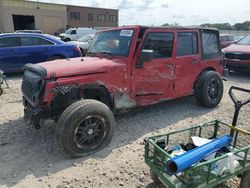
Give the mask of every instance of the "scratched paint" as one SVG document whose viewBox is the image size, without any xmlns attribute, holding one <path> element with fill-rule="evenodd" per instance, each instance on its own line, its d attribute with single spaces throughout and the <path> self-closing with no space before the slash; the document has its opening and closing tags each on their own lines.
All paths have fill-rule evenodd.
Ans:
<svg viewBox="0 0 250 188">
<path fill-rule="evenodd" d="M 135 101 L 130 98 L 128 93 L 118 93 L 114 95 L 114 99 L 115 109 L 125 109 L 135 107 L 136 105 Z"/>
</svg>

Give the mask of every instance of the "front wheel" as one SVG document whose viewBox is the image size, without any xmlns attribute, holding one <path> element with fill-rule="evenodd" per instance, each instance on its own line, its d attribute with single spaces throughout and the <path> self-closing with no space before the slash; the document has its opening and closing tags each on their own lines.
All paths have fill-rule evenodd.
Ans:
<svg viewBox="0 0 250 188">
<path fill-rule="evenodd" d="M 249 188 L 250 184 L 250 171 L 245 171 L 247 172 L 244 172 L 241 178 L 240 188 Z"/>
<path fill-rule="evenodd" d="M 72 157 L 76 157 L 85 156 L 102 149 L 108 145 L 112 139 L 115 128 L 115 120 L 113 114 L 109 108 L 104 104 L 98 101 L 94 100 L 81 100 L 72 104 L 63 112 L 58 121 L 56 130 L 57 140 L 60 147 L 68 156 Z"/>
<path fill-rule="evenodd" d="M 204 71 L 199 77 L 196 83 L 195 82 L 194 93 L 195 97 L 198 103 L 202 105 L 202 106 L 209 107 L 209 108 L 216 107 L 220 102 L 222 98 L 223 94 L 223 82 L 220 75 L 217 72 L 213 71 Z"/>
</svg>

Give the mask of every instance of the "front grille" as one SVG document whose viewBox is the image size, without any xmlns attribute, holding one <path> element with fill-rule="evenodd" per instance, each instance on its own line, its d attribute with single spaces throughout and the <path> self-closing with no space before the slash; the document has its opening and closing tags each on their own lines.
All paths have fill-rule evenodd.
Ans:
<svg viewBox="0 0 250 188">
<path fill-rule="evenodd" d="M 26 64 L 24 67 L 25 71 L 24 72 L 22 87 L 22 91 L 23 95 L 27 102 L 33 106 L 34 107 L 38 106 L 40 102 L 40 97 L 42 94 L 44 87 L 45 78 L 47 74 L 47 73 L 46 69 L 41 66 L 32 64 Z"/>
<path fill-rule="evenodd" d="M 44 87 L 44 79 L 42 79 L 40 75 L 33 71 L 25 70 L 22 85 L 22 92 L 24 97 L 32 106 L 36 106 L 39 104 L 40 98 L 41 95 Z"/>
<path fill-rule="evenodd" d="M 32 98 L 33 88 L 32 83 L 25 79 L 24 79 L 22 83 L 22 90 L 23 94 L 31 100 Z"/>
<path fill-rule="evenodd" d="M 247 60 L 250 60 L 250 54 L 235 53 L 225 53 L 225 58 L 230 59 Z"/>
</svg>

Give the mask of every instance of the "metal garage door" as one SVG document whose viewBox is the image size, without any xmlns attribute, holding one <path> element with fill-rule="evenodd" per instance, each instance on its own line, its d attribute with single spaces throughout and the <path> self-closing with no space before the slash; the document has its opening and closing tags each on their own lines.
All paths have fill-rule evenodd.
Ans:
<svg viewBox="0 0 250 188">
<path fill-rule="evenodd" d="M 59 30 L 59 29 L 63 28 L 62 23 L 62 19 L 59 17 L 44 17 L 44 28 L 43 32 L 49 34 L 53 34 Z"/>
</svg>

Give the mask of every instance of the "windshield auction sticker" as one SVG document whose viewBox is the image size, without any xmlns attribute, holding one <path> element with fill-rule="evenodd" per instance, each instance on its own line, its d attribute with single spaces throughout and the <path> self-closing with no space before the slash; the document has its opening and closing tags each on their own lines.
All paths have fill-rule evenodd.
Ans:
<svg viewBox="0 0 250 188">
<path fill-rule="evenodd" d="M 121 30 L 120 35 L 121 36 L 131 37 L 133 33 L 133 30 Z"/>
</svg>

